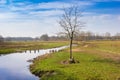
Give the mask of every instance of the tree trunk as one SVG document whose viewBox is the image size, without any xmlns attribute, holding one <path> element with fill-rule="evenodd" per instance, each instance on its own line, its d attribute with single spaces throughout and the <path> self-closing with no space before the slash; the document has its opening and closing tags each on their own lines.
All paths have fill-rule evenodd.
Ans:
<svg viewBox="0 0 120 80">
<path fill-rule="evenodd" d="M 75 63 L 75 61 L 72 54 L 72 49 L 73 39 L 73 35 L 70 39 L 70 56 L 69 63 L 72 64 L 70 63 Z"/>
<path fill-rule="evenodd" d="M 72 59 L 72 47 L 73 37 L 71 37 L 70 40 L 70 59 Z"/>
</svg>

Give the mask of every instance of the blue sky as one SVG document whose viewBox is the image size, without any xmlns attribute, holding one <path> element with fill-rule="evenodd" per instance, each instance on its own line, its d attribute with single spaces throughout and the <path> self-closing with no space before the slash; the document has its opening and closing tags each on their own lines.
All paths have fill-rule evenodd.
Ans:
<svg viewBox="0 0 120 80">
<path fill-rule="evenodd" d="M 82 21 L 86 23 L 84 29 L 83 27 L 82 31 L 93 31 L 91 32 L 102 34 L 106 32 L 111 32 L 109 33 L 114 34 L 118 32 L 120 33 L 120 0 L 0 0 L 0 35 L 5 36 L 3 37 L 12 36 L 25 36 L 34 37 L 39 36 L 43 34 L 55 35 L 57 33 L 62 31 L 62 30 L 58 24 L 57 22 L 59 19 L 58 15 L 59 16 L 63 13 L 61 9 L 62 9 L 64 5 L 65 8 L 71 7 L 69 6 L 74 3 L 75 4 L 79 5 L 80 8 L 82 12 L 83 18 L 82 16 Z"/>
</svg>

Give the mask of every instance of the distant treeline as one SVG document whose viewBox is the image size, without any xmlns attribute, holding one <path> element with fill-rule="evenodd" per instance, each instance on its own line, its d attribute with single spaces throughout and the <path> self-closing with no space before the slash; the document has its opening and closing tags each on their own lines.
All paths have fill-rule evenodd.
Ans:
<svg viewBox="0 0 120 80">
<path fill-rule="evenodd" d="M 120 40 L 120 33 L 116 33 L 115 35 L 112 35 L 108 32 L 101 34 L 90 32 L 91 31 L 86 32 L 82 31 L 83 32 L 79 32 L 79 33 L 75 35 L 75 40 L 87 41 L 92 40 Z"/>
<path fill-rule="evenodd" d="M 30 37 L 7 37 L 3 39 L 6 41 L 31 41 L 35 39 L 31 37 Z"/>
<path fill-rule="evenodd" d="M 9 41 L 51 41 L 62 40 L 60 41 L 65 40 L 66 40 L 68 39 L 64 36 L 59 36 L 61 37 L 55 36 L 51 36 L 50 38 L 47 34 L 43 34 L 42 36 L 34 38 L 30 37 L 4 37 L 0 36 L 0 42 Z"/>
<path fill-rule="evenodd" d="M 34 39 L 35 38 L 29 37 L 4 37 L 0 36 L 0 42 L 9 41 L 33 41 Z"/>
<path fill-rule="evenodd" d="M 81 31 L 83 32 L 77 32 L 74 36 L 74 40 L 79 41 L 83 41 L 96 40 L 120 40 L 120 33 L 116 33 L 115 35 L 112 35 L 108 32 L 105 33 L 100 35 L 101 34 L 96 34 L 89 31 L 87 32 Z M 64 40 L 69 40 L 67 37 L 67 35 L 63 35 L 62 33 L 62 35 L 60 34 L 57 36 L 53 36 L 49 37 L 47 34 L 43 34 L 38 40 L 47 41 L 51 41 L 51 40 L 55 41 L 59 40 L 57 41 Z"/>
<path fill-rule="evenodd" d="M 120 33 L 116 33 L 115 35 L 112 35 L 108 32 L 107 32 L 103 34 L 102 35 L 93 33 L 88 31 L 88 32 L 81 31 L 83 32 L 79 32 L 74 35 L 74 40 L 81 41 L 97 40 L 120 40 Z M 39 37 L 34 38 L 30 37 L 4 37 L 0 36 L 0 42 L 9 41 L 64 41 L 62 40 L 66 41 L 70 39 L 67 38 L 67 35 L 59 34 L 56 36 L 49 36 L 48 34 L 44 34 Z"/>
</svg>

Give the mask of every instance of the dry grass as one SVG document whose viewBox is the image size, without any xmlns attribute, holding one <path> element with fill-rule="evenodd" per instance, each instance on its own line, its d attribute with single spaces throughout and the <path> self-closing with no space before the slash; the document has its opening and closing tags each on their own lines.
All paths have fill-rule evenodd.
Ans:
<svg viewBox="0 0 120 80">
<path fill-rule="evenodd" d="M 115 61 L 120 61 L 120 41 L 92 41 L 90 42 L 78 43 L 80 44 L 79 48 L 77 48 L 73 49 L 74 52 L 79 51 L 80 52 L 84 52 L 90 54 L 98 55 L 104 58 L 110 59 L 109 58 L 114 60 Z"/>
</svg>

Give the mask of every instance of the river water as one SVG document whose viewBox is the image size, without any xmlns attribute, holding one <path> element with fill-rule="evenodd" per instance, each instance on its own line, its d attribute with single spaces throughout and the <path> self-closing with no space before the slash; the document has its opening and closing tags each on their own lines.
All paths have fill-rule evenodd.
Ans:
<svg viewBox="0 0 120 80">
<path fill-rule="evenodd" d="M 50 53 L 54 51 L 58 51 L 68 47 L 69 46 L 63 46 L 63 47 L 48 49 L 44 49 L 33 51 L 34 50 L 30 51 L 26 51 L 21 53 L 14 53 L 5 55 L 1 55 L 0 58 L 0 80 L 39 80 L 39 78 L 31 73 L 29 70 L 29 65 L 32 63 L 27 61 L 37 57 L 38 56 L 48 53 Z"/>
</svg>

